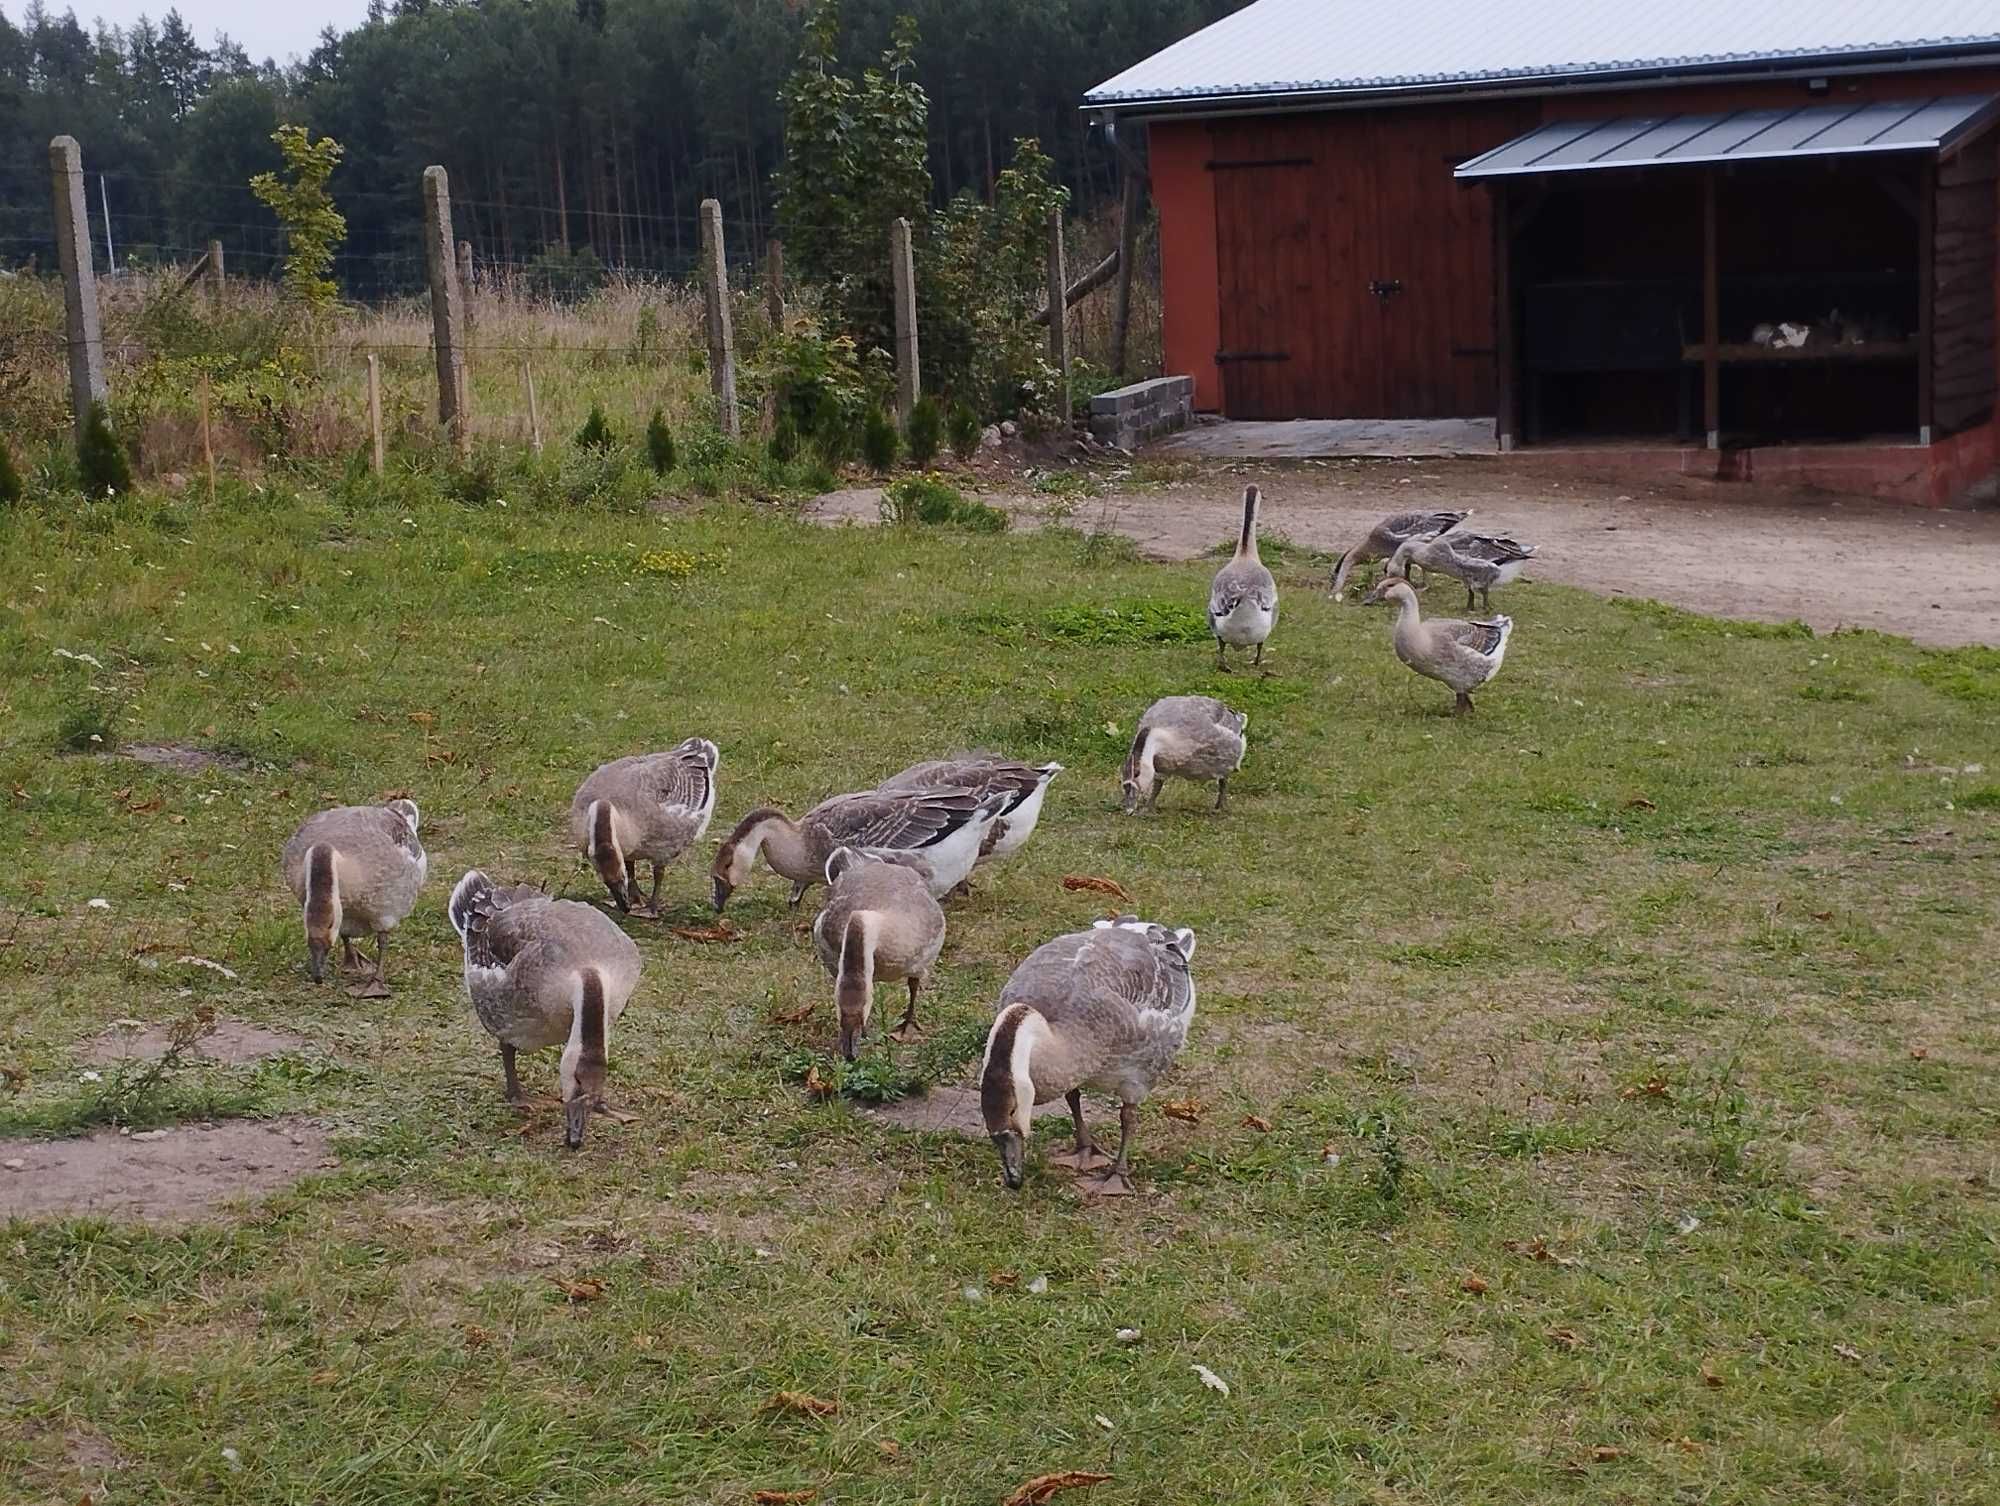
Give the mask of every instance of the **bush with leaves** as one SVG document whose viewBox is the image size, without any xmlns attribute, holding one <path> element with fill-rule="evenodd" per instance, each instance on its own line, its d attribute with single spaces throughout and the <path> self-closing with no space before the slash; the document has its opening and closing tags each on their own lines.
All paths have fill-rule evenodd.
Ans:
<svg viewBox="0 0 2000 1506">
<path fill-rule="evenodd" d="M 25 490 L 22 480 L 14 464 L 4 437 L 0 437 L 0 505 L 10 505 L 22 501 Z"/>
<path fill-rule="evenodd" d="M 585 422 L 575 434 L 574 443 L 578 449 L 608 451 L 617 444 L 617 439 L 600 404 L 593 403 Z"/>
<path fill-rule="evenodd" d="M 133 482 L 129 456 L 124 445 L 113 431 L 103 401 L 91 403 L 78 449 L 82 486 L 87 495 L 102 497 L 129 491 Z"/>
<path fill-rule="evenodd" d="M 893 420 L 879 407 L 870 407 L 865 418 L 863 432 L 863 458 L 872 470 L 879 474 L 886 473 L 894 467 L 901 447 L 899 434 Z"/>
<path fill-rule="evenodd" d="M 960 461 L 968 461 L 976 452 L 984 435 L 977 412 L 961 399 L 952 405 L 947 422 L 947 436 L 954 454 Z"/>
<path fill-rule="evenodd" d="M 942 448 L 944 437 L 944 415 L 942 407 L 936 398 L 928 395 L 919 399 L 913 408 L 906 426 L 906 447 L 912 463 L 919 467 L 928 467 Z"/>
<path fill-rule="evenodd" d="M 662 410 L 656 406 L 648 425 L 646 438 L 649 458 L 656 473 L 664 475 L 676 468 L 676 447 L 672 433 L 667 424 Z"/>
<path fill-rule="evenodd" d="M 304 125 L 285 124 L 271 135 L 285 163 L 285 176 L 267 172 L 255 175 L 248 184 L 257 198 L 275 213 L 286 233 L 285 286 L 288 297 L 313 314 L 332 309 L 339 291 L 330 276 L 336 250 L 346 237 L 346 221 L 334 206 L 327 184 L 345 149 L 329 136 L 313 141 Z"/>
<path fill-rule="evenodd" d="M 886 487 L 878 512 L 884 524 L 955 526 L 982 532 L 1005 532 L 1010 521 L 1006 512 L 965 496 L 956 486 L 934 471 L 901 478 Z"/>
<path fill-rule="evenodd" d="M 799 432 L 797 423 L 789 410 L 781 409 L 775 422 L 767 450 L 772 458 L 782 464 L 787 464 L 796 458 L 799 448 Z"/>
</svg>

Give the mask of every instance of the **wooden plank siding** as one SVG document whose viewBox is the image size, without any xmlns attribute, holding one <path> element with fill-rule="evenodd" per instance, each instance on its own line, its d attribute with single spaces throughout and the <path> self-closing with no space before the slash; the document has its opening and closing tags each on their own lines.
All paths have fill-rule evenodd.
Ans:
<svg viewBox="0 0 2000 1506">
<path fill-rule="evenodd" d="M 1935 437 L 1947 436 L 1991 419 L 2000 396 L 2000 369 L 1996 363 L 1996 266 L 2000 266 L 2000 135 L 1991 133 L 1937 164 L 1933 240 L 1931 408 Z"/>
</svg>

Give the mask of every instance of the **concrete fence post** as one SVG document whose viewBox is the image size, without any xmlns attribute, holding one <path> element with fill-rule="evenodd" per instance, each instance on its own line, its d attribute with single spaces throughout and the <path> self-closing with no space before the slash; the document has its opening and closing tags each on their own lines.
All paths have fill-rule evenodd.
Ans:
<svg viewBox="0 0 2000 1506">
<path fill-rule="evenodd" d="M 890 226 L 891 266 L 894 306 L 898 417 L 904 424 L 908 423 L 921 392 L 918 331 L 911 228 L 908 218 L 897 218 Z"/>
<path fill-rule="evenodd" d="M 79 143 L 64 134 L 50 141 L 50 157 L 59 263 L 63 281 L 68 362 L 74 425 L 80 443 L 92 404 L 108 399 L 101 328 Z"/>
<path fill-rule="evenodd" d="M 736 380 L 721 209 L 719 201 L 710 197 L 701 203 L 701 277 L 704 295 L 706 332 L 712 385 L 716 399 L 718 427 L 732 441 L 739 437 Z"/>
<path fill-rule="evenodd" d="M 226 290 L 225 255 L 223 242 L 217 239 L 210 241 L 208 247 L 207 280 L 213 305 L 219 310 L 223 304 Z"/>
<path fill-rule="evenodd" d="M 1071 361 L 1067 315 L 1067 280 L 1062 211 L 1056 208 L 1049 211 L 1048 221 L 1049 235 L 1047 268 L 1050 320 L 1049 350 L 1051 363 L 1058 373 L 1062 422 L 1066 428 L 1070 421 Z"/>
<path fill-rule="evenodd" d="M 461 457 L 470 451 L 470 417 L 464 350 L 462 297 L 454 252 L 448 174 L 443 166 L 430 166 L 423 173 L 425 244 L 439 390 L 439 417 Z"/>
</svg>

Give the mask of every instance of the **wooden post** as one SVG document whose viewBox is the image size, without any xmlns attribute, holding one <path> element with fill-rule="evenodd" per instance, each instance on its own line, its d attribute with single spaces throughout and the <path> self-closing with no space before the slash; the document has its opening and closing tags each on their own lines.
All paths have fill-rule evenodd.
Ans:
<svg viewBox="0 0 2000 1506">
<path fill-rule="evenodd" d="M 531 364 L 524 363 L 524 373 L 530 425 L 530 438 L 532 451 L 539 455 L 543 448 L 543 442 L 539 416 L 536 388 Z"/>
<path fill-rule="evenodd" d="M 464 334 L 469 343 L 474 327 L 474 309 L 473 305 L 474 275 L 473 252 L 469 241 L 461 241 L 457 245 L 457 264 Z"/>
<path fill-rule="evenodd" d="M 719 201 L 710 197 L 701 203 L 701 274 L 704 292 L 706 329 L 712 386 L 716 398 L 718 427 L 732 441 L 739 437 L 736 384 L 721 208 Z"/>
<path fill-rule="evenodd" d="M 209 241 L 207 263 L 207 279 L 213 306 L 218 310 L 223 306 L 226 285 L 223 241 L 216 239 Z"/>
<path fill-rule="evenodd" d="M 439 419 L 461 457 L 470 452 L 470 419 L 463 340 L 463 309 L 454 250 L 448 175 L 443 166 L 430 166 L 423 173 L 426 254 L 439 390 Z"/>
<path fill-rule="evenodd" d="M 1920 173 L 1917 236 L 1918 307 L 1917 312 L 1917 412 L 1919 444 L 1927 446 L 1933 442 L 1935 375 L 1934 365 L 1935 329 L 1937 171 L 1935 161 L 1927 158 Z"/>
<path fill-rule="evenodd" d="M 1127 362 L 1131 301 L 1139 226 L 1143 211 L 1144 180 L 1129 163 L 1125 166 L 1118 252 L 1119 260 L 1114 296 L 1112 357 L 1112 369 L 1122 380 L 1129 375 Z"/>
<path fill-rule="evenodd" d="M 766 266 L 766 292 L 767 312 L 774 330 L 783 331 L 785 311 L 783 291 L 784 262 L 782 239 L 772 238 L 767 245 Z"/>
<path fill-rule="evenodd" d="M 921 388 L 915 283 L 910 221 L 899 216 L 890 225 L 890 249 L 894 311 L 897 382 L 897 409 L 899 420 L 906 425 L 919 398 Z"/>
<path fill-rule="evenodd" d="M 202 376 L 200 396 L 201 437 L 206 477 L 208 502 L 213 505 L 215 498 L 215 465 L 211 435 L 211 380 L 205 371 Z"/>
<path fill-rule="evenodd" d="M 382 475 L 384 467 L 384 448 L 378 356 L 371 353 L 367 358 L 367 394 L 371 439 L 371 472 L 378 477 Z"/>
<path fill-rule="evenodd" d="M 1049 292 L 1049 342 L 1051 363 L 1059 373 L 1062 426 L 1068 428 L 1072 417 L 1070 410 L 1071 363 L 1067 316 L 1067 283 L 1062 211 L 1058 208 L 1049 210 L 1048 227 L 1047 277 Z"/>
<path fill-rule="evenodd" d="M 51 140 L 50 150 L 58 256 L 63 281 L 68 360 L 74 426 L 80 443 L 92 404 L 107 400 L 102 338 L 79 144 L 64 134 Z"/>
<path fill-rule="evenodd" d="M 1704 423 L 1707 447 L 1711 450 L 1720 450 L 1720 326 L 1717 206 L 1717 176 L 1711 168 L 1703 176 L 1703 355 Z"/>
<path fill-rule="evenodd" d="M 1496 395 L 1496 438 L 1499 451 L 1512 452 L 1519 442 L 1515 406 L 1514 312 L 1512 254 L 1513 243 L 1512 208 L 1504 180 L 1495 183 L 1490 206 L 1494 224 Z"/>
</svg>

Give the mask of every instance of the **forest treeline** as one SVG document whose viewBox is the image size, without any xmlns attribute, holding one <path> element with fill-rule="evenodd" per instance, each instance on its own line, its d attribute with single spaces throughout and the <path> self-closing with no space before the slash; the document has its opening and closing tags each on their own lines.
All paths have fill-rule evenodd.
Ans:
<svg viewBox="0 0 2000 1506">
<path fill-rule="evenodd" d="M 366 23 L 341 35 L 328 28 L 310 54 L 285 66 L 254 60 L 226 38 L 204 47 L 176 12 L 126 28 L 87 27 L 32 0 L 12 21 L 0 13 L 0 268 L 49 255 L 47 141 L 62 132 L 81 141 L 96 217 L 108 203 L 119 262 L 186 259 L 220 237 L 242 271 L 275 271 L 278 228 L 245 187 L 251 176 L 280 166 L 271 133 L 285 120 L 337 138 L 346 150 L 332 187 L 349 226 L 336 274 L 358 297 L 412 287 L 421 280 L 419 177 L 426 164 L 450 168 L 459 230 L 487 261 L 559 269 L 601 265 L 683 272 L 694 262 L 699 201 L 721 200 L 735 257 L 748 258 L 772 229 L 785 122 L 778 92 L 798 60 L 804 0 L 376 0 Z M 1113 193 L 1115 163 L 1088 138 L 1077 105 L 1089 86 L 1241 4 L 1244 0 L 843 0 L 842 60 L 858 67 L 881 56 L 900 13 L 917 20 L 916 78 L 929 95 L 929 165 L 934 195 L 990 194 L 1019 137 L 1037 138 L 1084 209 Z"/>
</svg>

